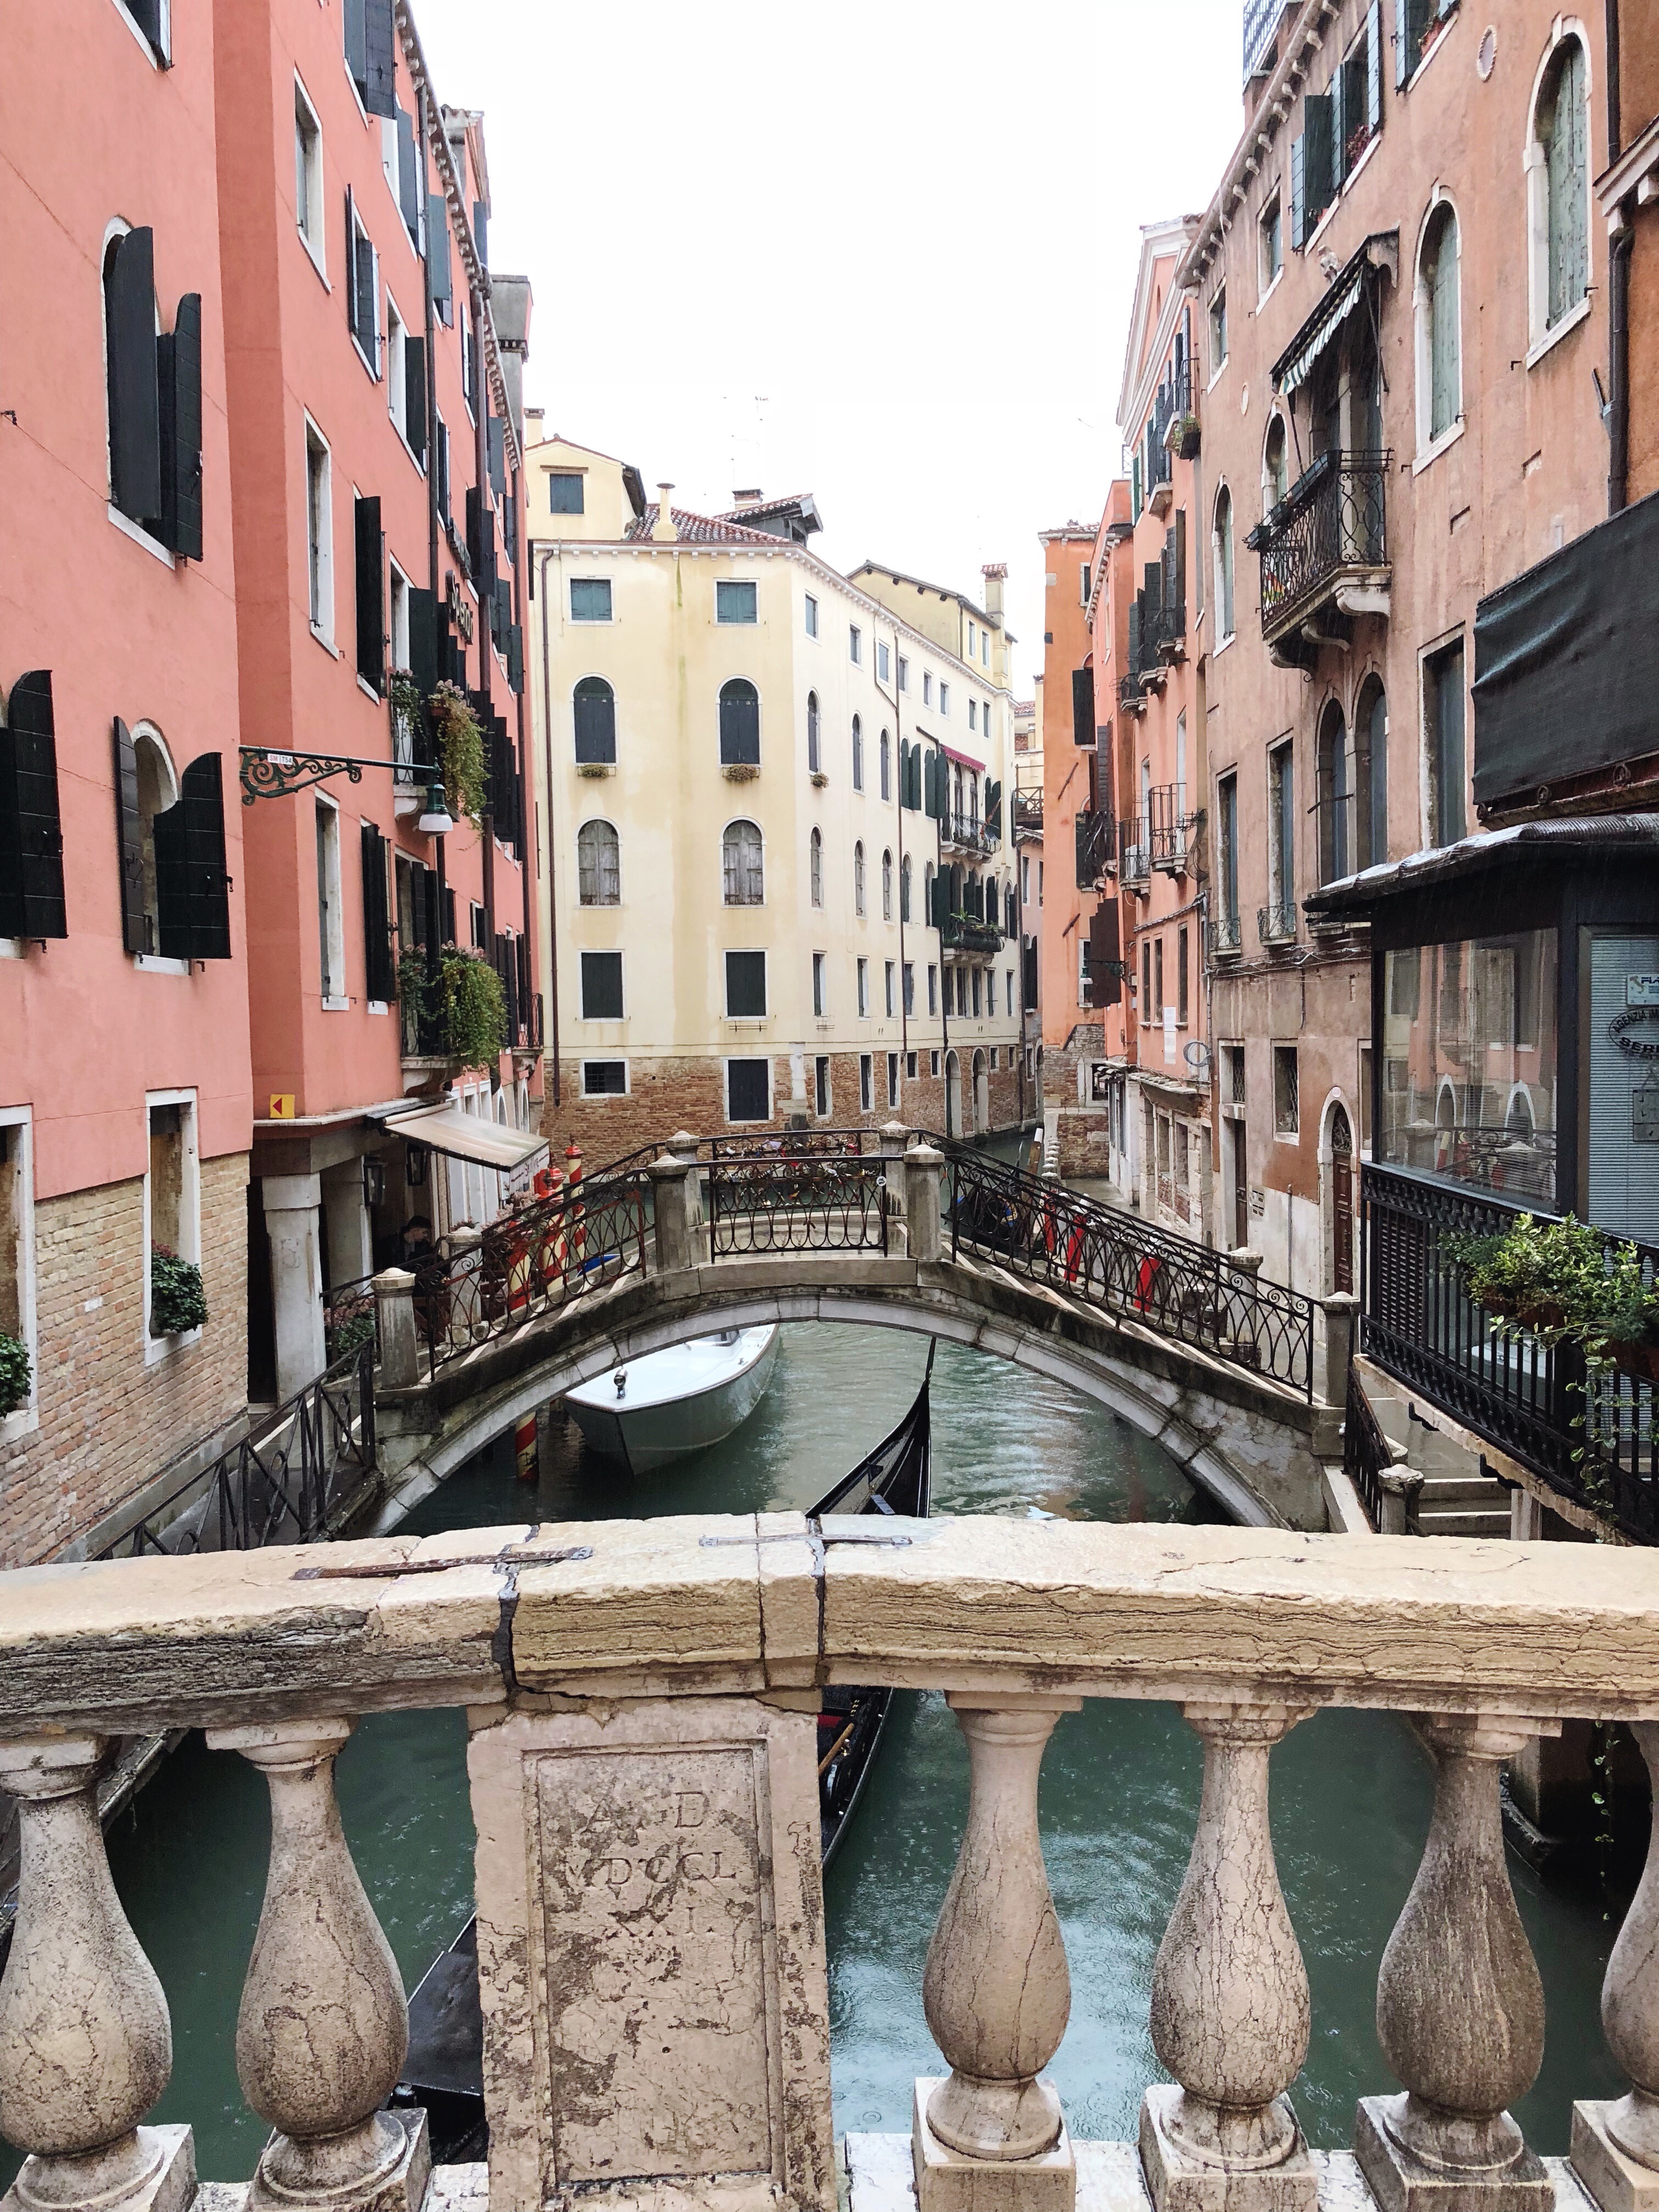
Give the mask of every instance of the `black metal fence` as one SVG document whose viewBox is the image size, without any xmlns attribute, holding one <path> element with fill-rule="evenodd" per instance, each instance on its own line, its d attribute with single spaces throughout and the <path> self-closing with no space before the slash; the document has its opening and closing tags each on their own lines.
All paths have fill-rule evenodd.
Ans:
<svg viewBox="0 0 1659 2212">
<path fill-rule="evenodd" d="M 1382 1492 L 1381 1477 L 1393 1464 L 1388 1442 L 1351 1362 L 1348 1373 L 1343 1438 L 1343 1468 L 1352 1483 L 1374 1529 L 1381 1530 L 1382 1524 Z"/>
<path fill-rule="evenodd" d="M 1375 568 L 1387 563 L 1386 483 L 1392 460 L 1391 451 L 1330 451 L 1317 457 L 1285 495 L 1249 534 L 1245 543 L 1260 556 L 1261 617 L 1265 634 L 1272 635 L 1316 601 L 1326 585 L 1339 574 L 1350 568 Z"/>
<path fill-rule="evenodd" d="M 377 1468 L 374 1387 L 375 1352 L 372 1339 L 363 1341 L 225 1453 L 210 1468 L 190 1475 L 96 1556 L 103 1559 L 254 1549 L 274 1543 L 301 1544 L 325 1533 L 375 1477 Z"/>
<path fill-rule="evenodd" d="M 763 1157 L 717 1158 L 708 1174 L 708 1218 L 712 1258 L 763 1255 L 775 1253 L 888 1249 L 887 1161 L 879 1155 L 812 1144 L 810 1136 L 803 1142 L 789 1141 Z"/>
<path fill-rule="evenodd" d="M 1449 1238 L 1504 1234 L 1525 1211 L 1546 1220 L 1553 1217 L 1481 1190 L 1462 1189 L 1398 1170 L 1368 1164 L 1361 1179 L 1365 1226 L 1364 1348 L 1388 1372 L 1417 1387 L 1457 1420 L 1521 1462 L 1564 1498 L 1606 1516 L 1635 1541 L 1659 1542 L 1659 1434 L 1656 1433 L 1655 1383 L 1648 1376 L 1598 1365 L 1592 1372 L 1571 1343 L 1547 1344 L 1526 1329 L 1496 1330 L 1493 1316 L 1468 1296 L 1462 1269 L 1446 1249 Z M 1659 1265 L 1659 1252 L 1640 1247 L 1648 1273 Z"/>
<path fill-rule="evenodd" d="M 1313 1388 L 1314 1304 L 1308 1296 L 1231 1267 L 1220 1255 L 1178 1235 L 1158 1230 L 1125 1212 L 1103 1207 L 1055 1184 L 1008 1167 L 968 1146 L 947 1143 L 947 1198 L 951 1257 L 979 1252 L 1005 1267 L 1268 1379 L 1311 1401 Z"/>
</svg>

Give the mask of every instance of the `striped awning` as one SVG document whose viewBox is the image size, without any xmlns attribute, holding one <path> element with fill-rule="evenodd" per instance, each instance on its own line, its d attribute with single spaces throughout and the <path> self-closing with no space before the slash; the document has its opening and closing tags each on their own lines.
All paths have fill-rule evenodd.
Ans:
<svg viewBox="0 0 1659 2212">
<path fill-rule="evenodd" d="M 1397 274 L 1398 232 L 1371 234 L 1334 278 L 1326 294 L 1276 362 L 1271 375 L 1275 390 L 1287 397 L 1305 382 L 1362 298 L 1368 268 L 1384 267 Z"/>
</svg>

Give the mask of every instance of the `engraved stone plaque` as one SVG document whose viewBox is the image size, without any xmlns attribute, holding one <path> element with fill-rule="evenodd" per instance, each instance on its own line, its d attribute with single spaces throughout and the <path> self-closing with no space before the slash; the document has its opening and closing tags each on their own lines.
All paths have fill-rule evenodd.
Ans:
<svg viewBox="0 0 1659 2212">
<path fill-rule="evenodd" d="M 757 1746 L 677 1751 L 558 1751 L 535 1760 L 549 2021 L 548 2063 L 556 2166 L 562 2181 L 769 2170 L 771 2165 L 766 1958 L 769 1898 L 762 1882 Z M 606 2053 L 602 2098 L 591 2094 L 594 2053 Z"/>
<path fill-rule="evenodd" d="M 524 1696 L 476 1713 L 469 1759 L 477 1838 L 477 1893 L 491 2200 L 526 2212 L 583 2203 L 668 2212 L 701 2205 L 732 2212 L 835 2212 L 814 1712 L 741 1696 L 549 1703 Z"/>
</svg>

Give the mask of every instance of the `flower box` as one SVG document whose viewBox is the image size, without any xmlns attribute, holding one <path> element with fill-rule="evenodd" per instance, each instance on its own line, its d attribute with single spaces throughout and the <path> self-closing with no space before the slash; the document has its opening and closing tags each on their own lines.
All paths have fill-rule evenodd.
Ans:
<svg viewBox="0 0 1659 2212">
<path fill-rule="evenodd" d="M 745 782 L 757 779 L 760 772 L 757 763 L 725 763 L 722 769 L 722 772 L 726 780 L 735 782 Z"/>
</svg>

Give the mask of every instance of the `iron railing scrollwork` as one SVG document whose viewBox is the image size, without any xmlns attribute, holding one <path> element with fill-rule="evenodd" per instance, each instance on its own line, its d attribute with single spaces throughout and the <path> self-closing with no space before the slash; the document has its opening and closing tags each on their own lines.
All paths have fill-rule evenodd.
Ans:
<svg viewBox="0 0 1659 2212">
<path fill-rule="evenodd" d="M 1386 1371 L 1418 1388 L 1458 1421 L 1516 1459 L 1563 1497 L 1603 1516 L 1638 1543 L 1659 1542 L 1659 1430 L 1656 1430 L 1655 1382 L 1650 1376 L 1598 1364 L 1593 1372 L 1571 1342 L 1547 1343 L 1525 1328 L 1494 1329 L 1495 1317 L 1468 1297 L 1462 1269 L 1446 1248 L 1448 1238 L 1504 1234 L 1524 1212 L 1554 1218 L 1486 1190 L 1464 1188 L 1370 1163 L 1362 1172 L 1362 1200 L 1365 1219 L 1364 1348 Z M 1659 1250 L 1638 1247 L 1650 1279 L 1659 1266 Z"/>
<path fill-rule="evenodd" d="M 372 1336 L 363 1340 L 204 1469 L 193 1473 L 95 1556 L 103 1559 L 257 1549 L 270 1544 L 300 1544 L 325 1534 L 349 1515 L 354 1502 L 377 1477 L 374 1385 L 375 1350 Z"/>
<path fill-rule="evenodd" d="M 878 1154 L 834 1146 L 834 1133 L 807 1133 L 804 1139 L 789 1138 L 762 1155 L 715 1157 L 707 1180 L 709 1242 L 712 1259 L 803 1252 L 888 1251 L 888 1162 Z"/>
<path fill-rule="evenodd" d="M 1231 1267 L 1220 1255 L 1174 1231 L 1160 1230 L 1121 1210 L 1105 1208 L 1052 1182 L 1026 1175 L 960 1144 L 947 1143 L 947 1191 L 951 1257 L 982 1253 L 996 1264 L 1281 1385 L 1310 1403 L 1313 1391 L 1314 1304 L 1306 1295 Z"/>
<path fill-rule="evenodd" d="M 1264 945 L 1289 942 L 1295 938 L 1297 931 L 1297 909 L 1294 902 L 1264 905 L 1258 911 L 1258 931 L 1260 940 Z"/>
<path fill-rule="evenodd" d="M 1352 570 L 1376 570 L 1387 565 L 1386 485 L 1392 459 L 1391 451 L 1332 451 L 1320 454 L 1245 540 L 1260 556 L 1261 616 L 1264 635 L 1271 638 L 1310 609 L 1334 577 Z"/>
</svg>

